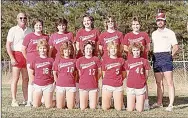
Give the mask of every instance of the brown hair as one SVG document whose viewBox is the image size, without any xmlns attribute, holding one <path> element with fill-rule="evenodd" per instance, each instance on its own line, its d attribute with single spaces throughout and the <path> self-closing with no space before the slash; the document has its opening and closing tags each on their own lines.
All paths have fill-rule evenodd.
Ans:
<svg viewBox="0 0 188 118">
<path fill-rule="evenodd" d="M 87 45 L 91 45 L 92 47 L 92 55 L 94 55 L 95 51 L 95 44 L 91 41 L 87 41 L 85 42 L 83 48 L 84 46 L 83 51 L 84 56 L 85 54 L 85 48 Z"/>
<path fill-rule="evenodd" d="M 35 24 L 39 22 L 42 24 L 43 27 L 43 21 L 40 19 L 34 19 L 32 23 L 32 27 L 34 28 Z"/>
<path fill-rule="evenodd" d="M 83 20 L 85 17 L 88 17 L 91 21 L 91 27 L 93 30 L 94 26 L 94 18 L 88 14 L 84 14 L 83 16 Z M 84 24 L 83 26 L 83 21 L 82 22 L 82 27 L 85 28 Z"/>
<path fill-rule="evenodd" d="M 110 15 L 106 17 L 104 21 L 104 26 L 107 31 L 108 27 L 107 23 L 108 23 L 110 19 L 114 22 L 114 29 L 117 29 L 117 26 L 114 16 L 112 16 Z"/>
<path fill-rule="evenodd" d="M 61 24 L 65 25 L 66 27 L 65 31 L 67 31 L 67 27 L 68 21 L 64 18 L 58 18 L 57 20 L 56 18 L 55 27 L 56 31 L 58 31 L 57 26 Z"/>
<path fill-rule="evenodd" d="M 144 50 L 144 46 L 139 42 L 135 42 L 131 43 L 131 44 L 128 49 L 131 54 L 132 54 L 132 49 L 134 48 L 138 48 L 140 50 L 140 54 L 141 56 Z"/>
<path fill-rule="evenodd" d="M 71 41 L 65 41 L 67 42 L 63 42 L 60 47 L 60 55 L 62 59 L 64 56 L 64 50 L 68 50 L 67 49 L 71 51 L 70 56 L 69 54 L 70 58 L 73 58 L 74 52 L 74 48 Z"/>
<path fill-rule="evenodd" d="M 107 44 L 108 55 L 110 55 L 110 48 L 115 47 L 116 47 L 117 51 L 117 54 L 119 50 L 118 45 L 119 47 L 118 43 L 112 41 L 108 43 Z"/>
</svg>

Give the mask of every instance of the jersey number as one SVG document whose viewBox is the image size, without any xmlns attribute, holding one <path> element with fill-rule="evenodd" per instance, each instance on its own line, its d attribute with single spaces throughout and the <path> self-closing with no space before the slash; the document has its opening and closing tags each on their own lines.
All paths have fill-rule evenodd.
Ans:
<svg viewBox="0 0 188 118">
<path fill-rule="evenodd" d="M 89 75 L 95 75 L 95 69 L 89 69 Z"/>
<path fill-rule="evenodd" d="M 67 70 L 67 72 L 71 72 L 71 74 L 74 70 L 74 67 L 68 67 Z"/>
<path fill-rule="evenodd" d="M 48 74 L 49 73 L 49 69 L 47 68 L 43 68 L 43 74 Z"/>
<path fill-rule="evenodd" d="M 143 68 L 139 68 L 139 66 L 136 70 L 135 69 L 136 73 L 140 74 L 138 73 L 143 74 Z"/>
</svg>

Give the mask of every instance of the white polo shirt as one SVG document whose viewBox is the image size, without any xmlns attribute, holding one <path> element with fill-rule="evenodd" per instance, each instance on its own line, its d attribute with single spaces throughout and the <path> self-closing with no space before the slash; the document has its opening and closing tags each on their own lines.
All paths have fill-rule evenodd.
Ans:
<svg viewBox="0 0 188 118">
<path fill-rule="evenodd" d="M 167 28 L 162 29 L 164 30 L 157 30 L 152 33 L 152 39 L 153 47 L 153 51 L 154 53 L 161 52 L 171 52 L 172 46 L 176 45 L 177 44 L 178 44 L 175 34 L 173 31 Z"/>
<path fill-rule="evenodd" d="M 10 29 L 7 36 L 7 40 L 10 42 L 12 42 L 11 49 L 14 51 L 21 51 L 22 46 L 22 42 L 23 42 L 25 36 L 33 31 L 32 30 L 32 29 L 28 27 L 27 26 L 25 30 L 24 30 L 17 25 L 18 26 L 15 26 L 11 28 Z"/>
</svg>

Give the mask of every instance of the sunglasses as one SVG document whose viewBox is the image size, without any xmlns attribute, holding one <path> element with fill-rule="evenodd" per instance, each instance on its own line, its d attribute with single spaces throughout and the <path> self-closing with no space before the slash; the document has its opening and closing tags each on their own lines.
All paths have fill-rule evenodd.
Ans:
<svg viewBox="0 0 188 118">
<path fill-rule="evenodd" d="M 24 17 L 21 17 L 18 19 L 22 20 L 22 19 L 26 20 L 28 18 Z"/>
</svg>

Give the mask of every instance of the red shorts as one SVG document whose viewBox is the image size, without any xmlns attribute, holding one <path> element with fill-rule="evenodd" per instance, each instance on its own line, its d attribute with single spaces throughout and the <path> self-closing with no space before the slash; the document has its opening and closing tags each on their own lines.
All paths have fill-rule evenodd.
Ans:
<svg viewBox="0 0 188 118">
<path fill-rule="evenodd" d="M 13 51 L 13 55 L 17 63 L 18 64 L 12 66 L 16 67 L 21 68 L 26 68 L 26 60 L 23 55 L 22 52 L 18 51 Z"/>
</svg>

